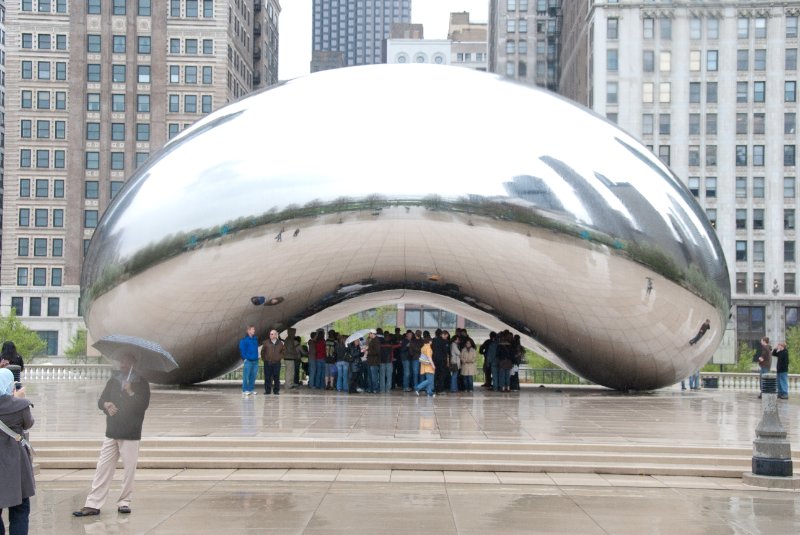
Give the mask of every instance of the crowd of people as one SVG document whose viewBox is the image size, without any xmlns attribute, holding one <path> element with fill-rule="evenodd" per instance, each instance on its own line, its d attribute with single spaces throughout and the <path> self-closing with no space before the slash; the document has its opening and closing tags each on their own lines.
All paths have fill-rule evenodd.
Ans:
<svg viewBox="0 0 800 535">
<path fill-rule="evenodd" d="M 331 330 L 326 333 L 323 328 L 311 333 L 305 344 L 291 327 L 284 341 L 274 329 L 261 346 L 260 357 L 264 364 L 264 394 L 279 395 L 281 386 L 280 379 L 281 362 L 285 363 L 284 388 L 297 388 L 305 383 L 310 389 L 355 393 L 385 394 L 393 390 L 408 392 L 425 392 L 430 396 L 443 393 L 473 392 L 478 369 L 479 355 L 483 355 L 484 388 L 500 392 L 519 391 L 519 365 L 524 361 L 524 351 L 519 338 L 507 330 L 492 334 L 478 347 L 465 329 L 457 328 L 453 337 L 447 330 L 437 329 L 433 335 L 428 331 L 372 329 L 361 336 L 351 336 Z M 249 326 L 245 337 L 240 340 L 239 347 L 244 366 L 242 386 L 242 397 L 255 396 L 255 381 L 258 367 L 259 345 L 254 326 Z"/>
</svg>

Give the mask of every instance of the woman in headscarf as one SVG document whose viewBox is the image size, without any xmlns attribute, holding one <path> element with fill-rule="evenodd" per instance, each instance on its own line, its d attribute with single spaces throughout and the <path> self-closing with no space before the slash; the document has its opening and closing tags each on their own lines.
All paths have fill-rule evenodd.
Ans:
<svg viewBox="0 0 800 535">
<path fill-rule="evenodd" d="M 10 535 L 27 535 L 30 506 L 29 498 L 35 494 L 35 486 L 31 456 L 25 442 L 16 440 L 0 429 L 0 514 L 3 509 L 8 509 L 9 531 Z M 32 403 L 24 398 L 24 389 L 15 390 L 14 376 L 9 369 L 0 369 L 0 420 L 14 435 L 23 435 L 34 423 L 30 408 Z M 4 534 L 5 530 L 0 517 L 0 534 Z"/>
</svg>

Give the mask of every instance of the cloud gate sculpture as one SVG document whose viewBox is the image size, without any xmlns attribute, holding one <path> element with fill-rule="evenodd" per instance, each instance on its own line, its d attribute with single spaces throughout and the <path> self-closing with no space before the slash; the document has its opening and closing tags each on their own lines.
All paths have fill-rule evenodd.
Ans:
<svg viewBox="0 0 800 535">
<path fill-rule="evenodd" d="M 170 351 L 181 367 L 170 373 L 151 373 L 150 378 L 163 383 L 191 383 L 213 378 L 240 365 L 237 343 L 248 323 L 256 325 L 259 335 L 299 324 L 301 334 L 350 313 L 383 304 L 406 302 L 430 304 L 456 312 L 494 329 L 508 327 L 521 335 L 523 344 L 593 382 L 617 389 L 651 389 L 673 384 L 707 362 L 722 337 L 729 313 L 730 289 L 726 264 L 715 233 L 692 195 L 666 167 L 635 139 L 590 111 L 544 91 L 466 69 L 425 65 L 381 65 L 326 71 L 301 78 L 244 99 L 211 114 L 177 136 L 133 175 L 108 209 L 95 232 L 84 264 L 81 283 L 85 319 L 93 340 L 119 333 L 157 342 Z M 697 343 L 689 343 L 707 318 L 711 327 Z"/>
</svg>

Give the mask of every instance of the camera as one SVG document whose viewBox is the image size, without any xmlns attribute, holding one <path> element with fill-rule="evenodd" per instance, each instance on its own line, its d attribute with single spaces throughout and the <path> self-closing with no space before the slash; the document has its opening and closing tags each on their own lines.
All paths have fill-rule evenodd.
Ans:
<svg viewBox="0 0 800 535">
<path fill-rule="evenodd" d="M 22 389 L 22 385 L 23 386 L 21 382 L 15 382 L 15 389 L 18 390 Z"/>
</svg>

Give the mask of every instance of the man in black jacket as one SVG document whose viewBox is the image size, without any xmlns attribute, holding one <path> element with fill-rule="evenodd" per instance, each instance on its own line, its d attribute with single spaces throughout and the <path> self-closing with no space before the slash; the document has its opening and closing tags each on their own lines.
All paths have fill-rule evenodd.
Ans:
<svg viewBox="0 0 800 535">
<path fill-rule="evenodd" d="M 102 445 L 91 491 L 87 497 L 83 508 L 72 513 L 77 517 L 98 515 L 105 501 L 114 476 L 117 461 L 121 457 L 124 468 L 122 488 L 117 504 L 118 513 L 131 513 L 130 505 L 144 416 L 149 405 L 150 391 L 148 382 L 133 371 L 135 357 L 125 355 L 120 362 L 120 369 L 108 382 L 98 401 L 98 408 L 106 414 L 106 438 Z"/>
</svg>

